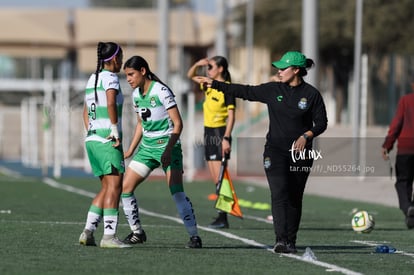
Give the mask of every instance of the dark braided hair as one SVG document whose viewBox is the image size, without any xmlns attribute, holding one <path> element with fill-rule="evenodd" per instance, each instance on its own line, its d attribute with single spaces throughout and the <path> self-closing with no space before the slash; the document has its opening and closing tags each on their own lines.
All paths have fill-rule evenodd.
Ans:
<svg viewBox="0 0 414 275">
<path fill-rule="evenodd" d="M 130 68 L 139 71 L 143 68 L 147 71 L 146 72 L 145 76 L 147 79 L 156 81 L 160 83 L 165 86 L 173 93 L 171 89 L 156 76 L 149 68 L 149 66 L 147 62 L 143 57 L 139 56 L 133 56 L 127 60 L 124 64 L 123 69 Z"/>
<path fill-rule="evenodd" d="M 95 73 L 95 83 L 94 87 L 95 93 L 95 99 L 96 103 L 98 101 L 97 92 L 98 77 L 104 66 L 104 63 L 110 61 L 114 56 L 118 56 L 123 53 L 122 52 L 122 48 L 117 44 L 113 42 L 99 42 L 97 46 L 97 65 Z"/>
<path fill-rule="evenodd" d="M 221 75 L 225 81 L 230 82 L 231 82 L 231 76 L 229 71 L 228 70 L 228 62 L 226 58 L 222 56 L 215 56 L 210 59 L 214 60 L 218 68 L 219 67 L 223 67 L 223 71 L 222 71 Z"/>
</svg>

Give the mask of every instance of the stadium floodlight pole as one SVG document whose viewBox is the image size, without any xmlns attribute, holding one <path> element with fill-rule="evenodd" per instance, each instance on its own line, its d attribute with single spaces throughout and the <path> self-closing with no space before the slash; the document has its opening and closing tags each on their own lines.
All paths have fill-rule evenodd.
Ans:
<svg viewBox="0 0 414 275">
<path fill-rule="evenodd" d="M 318 48 L 319 43 L 318 38 L 319 29 L 318 18 L 318 14 L 319 0 L 302 0 L 302 52 L 308 57 L 315 61 L 316 66 L 318 66 L 319 52 Z M 309 83 L 318 88 L 318 71 L 316 67 L 308 72 L 307 78 Z"/>
<path fill-rule="evenodd" d="M 246 42 L 247 58 L 246 75 L 247 83 L 252 85 L 254 80 L 253 78 L 254 74 L 254 14 L 255 0 L 247 0 L 246 9 Z M 250 126 L 253 113 L 252 108 L 254 106 L 246 101 L 245 104 L 247 112 L 247 124 Z"/>
<path fill-rule="evenodd" d="M 187 137 L 186 135 L 188 141 L 186 142 L 187 154 L 186 153 L 187 161 L 186 171 L 184 174 L 186 182 L 192 182 L 196 171 L 196 168 L 194 163 L 196 160 L 195 158 L 199 156 L 195 154 L 195 150 L 198 145 L 196 143 L 195 130 L 196 126 L 195 117 L 195 108 L 196 102 L 195 97 L 195 93 L 191 92 L 186 96 L 188 96 L 187 101 L 188 99 L 187 108 L 187 124 L 193 127 L 193 130 L 187 131 Z"/>
<path fill-rule="evenodd" d="M 367 115 L 368 93 L 368 54 L 363 54 L 361 58 L 361 89 L 360 104 L 361 108 L 360 113 L 360 138 L 361 136 L 359 155 L 359 162 L 362 167 L 366 167 L 366 147 L 367 125 Z M 362 180 L 365 176 L 365 171 L 361 168 L 359 175 Z"/>
<path fill-rule="evenodd" d="M 302 52 L 309 58 L 313 59 L 315 63 L 315 68 L 308 71 L 307 80 L 309 83 L 315 87 L 319 87 L 318 75 L 319 53 L 319 41 L 318 37 L 319 31 L 318 13 L 319 7 L 319 0 L 302 0 Z M 317 146 L 318 140 L 317 138 L 314 142 L 315 146 Z M 326 98 L 330 99 L 331 97 Z M 329 116 L 328 119 L 329 122 Z"/>
<path fill-rule="evenodd" d="M 227 1 L 225 0 L 216 0 L 217 9 L 217 19 L 216 38 L 215 47 L 216 51 L 216 55 L 227 56 L 226 29 L 225 15 L 227 10 Z"/>
<path fill-rule="evenodd" d="M 247 59 L 247 68 L 246 74 L 247 80 L 249 84 L 252 84 L 253 80 L 252 75 L 253 77 L 254 56 L 253 58 L 254 40 L 254 11 L 255 1 L 253 0 L 247 0 L 246 13 L 246 37 Z"/>
<path fill-rule="evenodd" d="M 160 23 L 158 46 L 158 59 L 157 74 L 164 83 L 168 83 L 168 78 L 169 58 L 168 54 L 169 46 L 169 30 L 168 32 L 169 24 L 169 0 L 158 0 L 158 11 Z"/>
<path fill-rule="evenodd" d="M 351 113 L 353 114 L 352 120 L 353 128 L 353 151 L 354 165 L 358 166 L 360 162 L 360 158 L 359 154 L 360 148 L 360 144 L 359 140 L 360 136 L 360 91 L 361 87 L 360 83 L 361 73 L 361 61 L 362 27 L 363 1 L 364 0 L 356 0 L 356 17 L 354 47 L 354 88 L 352 100 L 352 105 L 354 109 Z"/>
</svg>

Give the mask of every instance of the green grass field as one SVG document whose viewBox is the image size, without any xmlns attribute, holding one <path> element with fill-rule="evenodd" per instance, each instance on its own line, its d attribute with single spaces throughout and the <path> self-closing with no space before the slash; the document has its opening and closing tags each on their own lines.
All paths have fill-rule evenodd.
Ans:
<svg viewBox="0 0 414 275">
<path fill-rule="evenodd" d="M 211 230 L 206 227 L 216 214 L 213 203 L 206 198 L 213 190 L 213 183 L 205 182 L 186 183 L 185 190 L 193 203 L 203 242 L 203 249 L 185 249 L 188 237 L 182 224 L 177 221 L 176 209 L 164 182 L 150 180 L 141 185 L 136 192 L 142 210 L 141 219 L 149 241 L 130 249 L 102 249 L 98 247 L 83 247 L 78 244 L 78 238 L 83 228 L 91 197 L 99 188 L 99 181 L 94 178 L 68 178 L 55 181 L 77 189 L 65 190 L 48 185 L 38 178 L 14 178 L 0 174 L 0 233 L 0 274 L 333 274 L 393 274 L 412 274 L 414 267 L 414 255 L 413 232 L 406 229 L 399 209 L 378 205 L 305 195 L 302 221 L 297 243 L 299 251 L 297 255 L 281 255 L 272 253 L 268 248 L 274 243 L 273 225 L 265 220 L 271 210 L 258 210 L 242 206 L 245 219 L 230 217 L 230 228 L 225 230 Z M 376 227 L 370 234 L 357 234 L 350 228 L 351 212 L 353 208 L 368 210 L 375 217 Z M 251 202 L 270 203 L 269 189 L 234 181 L 238 197 Z M 374 254 L 376 244 L 388 244 L 398 249 L 397 254 Z M 121 209 L 119 237 L 123 238 L 130 232 Z M 302 255 L 309 246 L 316 255 L 317 261 L 305 261 Z M 95 235 L 98 242 L 102 234 L 101 226 Z M 80 189 L 88 192 L 79 193 Z"/>
</svg>

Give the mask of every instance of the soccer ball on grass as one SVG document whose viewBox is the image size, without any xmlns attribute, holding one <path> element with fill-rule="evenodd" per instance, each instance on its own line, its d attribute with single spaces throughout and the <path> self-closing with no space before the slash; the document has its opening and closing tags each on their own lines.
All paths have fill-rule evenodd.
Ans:
<svg viewBox="0 0 414 275">
<path fill-rule="evenodd" d="M 366 211 L 358 211 L 353 215 L 351 223 L 352 227 L 352 228 L 355 232 L 362 233 L 369 233 L 374 229 L 375 223 L 374 218 Z"/>
</svg>

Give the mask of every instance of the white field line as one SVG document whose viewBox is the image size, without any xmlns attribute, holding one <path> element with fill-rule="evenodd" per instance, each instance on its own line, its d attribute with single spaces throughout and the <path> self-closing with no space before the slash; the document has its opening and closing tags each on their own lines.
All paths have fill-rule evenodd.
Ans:
<svg viewBox="0 0 414 275">
<path fill-rule="evenodd" d="M 50 178 L 43 178 L 43 182 L 52 187 L 70 192 L 85 196 L 86 197 L 93 198 L 97 195 L 95 193 L 91 192 L 78 188 L 68 185 L 60 183 Z"/>
<path fill-rule="evenodd" d="M 86 223 L 84 222 L 80 222 L 60 221 L 31 221 L 11 220 L 13 221 L 7 220 L 0 220 L 0 224 L 2 222 L 12 223 L 27 224 L 39 224 L 58 225 L 83 225 Z M 146 224 L 145 227 L 148 228 L 154 227 L 155 228 L 172 228 L 176 226 L 168 225 L 156 225 L 154 224 L 150 225 Z M 127 224 L 118 224 L 118 227 L 128 227 L 129 229 L 129 225 Z"/>
<path fill-rule="evenodd" d="M 22 175 L 19 173 L 2 166 L 0 166 L 0 172 L 8 176 L 15 178 L 22 178 Z"/>
<path fill-rule="evenodd" d="M 351 240 L 351 242 L 356 243 L 357 243 L 373 247 L 375 247 L 379 245 L 387 244 L 389 242 L 385 241 L 381 241 L 383 242 L 377 241 L 365 241 L 355 240 Z M 410 253 L 402 251 L 397 249 L 395 252 L 395 254 L 400 254 L 406 256 L 413 257 L 414 259 L 414 253 Z"/>
<path fill-rule="evenodd" d="M 289 257 L 301 261 L 326 268 L 326 272 L 327 271 L 339 272 L 348 275 L 361 275 L 361 273 L 357 272 L 328 263 L 316 260 L 308 260 L 299 256 L 292 254 L 280 254 L 281 257 Z M 236 235 L 231 233 L 225 232 L 210 228 L 202 226 L 198 226 L 199 229 L 206 231 L 215 233 L 223 236 L 227 238 L 238 240 L 246 244 L 257 247 L 265 249 L 270 252 L 274 253 L 272 248 L 267 245 L 245 238 Z M 60 183 L 50 178 L 44 178 L 43 180 L 47 185 L 70 192 L 71 192 L 92 198 L 96 195 L 95 194 L 84 190 Z M 174 221 L 181 224 L 183 223 L 181 219 L 157 213 L 153 212 L 140 208 L 140 213 L 155 217 L 161 218 L 169 220 Z"/>
<path fill-rule="evenodd" d="M 255 216 L 245 215 L 243 215 L 243 218 L 249 219 L 257 221 L 266 223 L 271 224 L 273 224 L 273 221 L 263 218 Z"/>
</svg>

